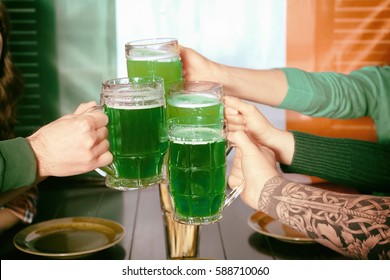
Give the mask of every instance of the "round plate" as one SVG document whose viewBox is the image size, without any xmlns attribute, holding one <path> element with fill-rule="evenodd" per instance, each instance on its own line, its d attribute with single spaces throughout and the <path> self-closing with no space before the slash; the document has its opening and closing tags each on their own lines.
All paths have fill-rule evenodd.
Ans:
<svg viewBox="0 0 390 280">
<path fill-rule="evenodd" d="M 122 225 L 110 220 L 91 217 L 71 217 L 51 220 L 32 225 L 18 232 L 14 238 L 14 244 L 18 249 L 27 253 L 54 258 L 70 258 L 81 257 L 113 246 L 122 240 L 125 234 L 125 230 Z"/>
<path fill-rule="evenodd" d="M 249 217 L 248 222 L 249 226 L 256 231 L 260 233 L 277 239 L 283 241 L 293 243 L 315 243 L 314 240 L 307 237 L 301 233 L 295 230 L 290 227 L 279 222 L 275 220 L 271 217 L 264 213 L 259 211 L 260 212 L 256 212 Z"/>
</svg>

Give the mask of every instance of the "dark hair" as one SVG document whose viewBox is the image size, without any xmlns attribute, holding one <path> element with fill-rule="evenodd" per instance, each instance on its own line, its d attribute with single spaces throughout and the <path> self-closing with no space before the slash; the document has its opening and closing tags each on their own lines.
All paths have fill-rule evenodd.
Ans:
<svg viewBox="0 0 390 280">
<path fill-rule="evenodd" d="M 0 0 L 0 30 L 3 46 L 0 58 L 0 140 L 9 139 L 15 137 L 14 129 L 16 124 L 16 105 L 22 94 L 24 89 L 24 84 L 20 73 L 12 62 L 8 44 L 9 42 L 10 22 L 9 17 L 4 5 Z"/>
</svg>

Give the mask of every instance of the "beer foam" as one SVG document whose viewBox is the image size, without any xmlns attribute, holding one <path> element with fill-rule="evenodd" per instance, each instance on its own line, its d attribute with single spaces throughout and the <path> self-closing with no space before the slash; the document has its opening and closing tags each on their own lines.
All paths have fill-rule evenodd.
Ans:
<svg viewBox="0 0 390 280">
<path fill-rule="evenodd" d="M 129 52 L 126 56 L 128 60 L 141 61 L 149 60 L 150 61 L 158 60 L 159 61 L 164 61 L 168 62 L 171 61 L 179 60 L 177 53 L 157 50 L 143 49 L 134 49 Z"/>
<path fill-rule="evenodd" d="M 223 141 L 225 140 L 224 136 L 220 130 L 211 128 L 203 127 L 192 128 L 184 127 L 174 127 L 169 133 L 169 138 L 173 143 L 182 144 L 186 144 L 197 145 L 206 144 Z"/>
<path fill-rule="evenodd" d="M 208 107 L 217 105 L 221 103 L 220 101 L 215 95 L 211 94 L 204 93 L 201 93 L 197 94 L 185 94 L 176 96 L 172 98 L 168 98 L 168 102 L 171 106 L 183 108 L 191 108 Z"/>
<path fill-rule="evenodd" d="M 125 102 L 118 102 L 116 99 L 115 101 L 107 102 L 104 104 L 108 107 L 114 109 L 132 110 L 149 109 L 150 109 L 158 107 L 163 107 L 165 104 L 162 102 L 158 102 L 151 104 L 144 104 L 134 103 L 123 101 Z"/>
</svg>

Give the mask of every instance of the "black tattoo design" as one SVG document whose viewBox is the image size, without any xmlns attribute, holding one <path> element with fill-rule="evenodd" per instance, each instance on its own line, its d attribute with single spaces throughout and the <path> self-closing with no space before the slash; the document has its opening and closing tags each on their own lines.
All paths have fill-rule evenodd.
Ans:
<svg viewBox="0 0 390 280">
<path fill-rule="evenodd" d="M 276 175 L 265 184 L 258 201 L 258 206 L 260 210 L 301 232 L 320 243 L 351 258 L 368 259 L 390 259 L 390 197 L 383 197 L 354 194 L 344 194 L 330 191 L 293 182 Z"/>
</svg>

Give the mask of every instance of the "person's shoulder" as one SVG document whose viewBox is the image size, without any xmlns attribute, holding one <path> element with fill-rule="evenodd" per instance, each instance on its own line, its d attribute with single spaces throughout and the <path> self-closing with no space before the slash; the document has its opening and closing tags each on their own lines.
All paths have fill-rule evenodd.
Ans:
<svg viewBox="0 0 390 280">
<path fill-rule="evenodd" d="M 29 147 L 29 144 L 26 138 L 20 137 L 15 138 L 6 140 L 4 140 L 0 141 L 0 148 L 5 148 L 3 147 L 10 148 L 25 147 Z"/>
</svg>

